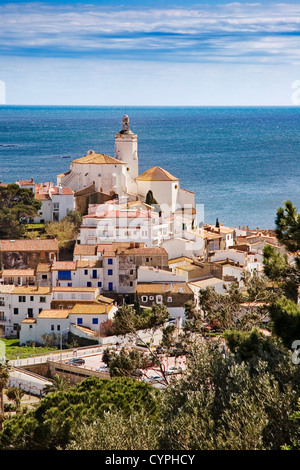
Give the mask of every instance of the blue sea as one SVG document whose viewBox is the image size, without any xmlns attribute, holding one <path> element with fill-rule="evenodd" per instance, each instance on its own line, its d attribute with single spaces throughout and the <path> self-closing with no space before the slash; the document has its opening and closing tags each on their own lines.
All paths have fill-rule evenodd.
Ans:
<svg viewBox="0 0 300 470">
<path fill-rule="evenodd" d="M 8 183 L 33 177 L 36 183 L 51 181 L 56 182 L 56 176 L 69 169 L 71 161 L 84 155 L 90 150 L 114 156 L 114 136 L 122 127 L 122 118 L 125 113 L 129 115 L 131 129 L 138 134 L 138 149 L 140 173 L 155 165 L 161 166 L 180 179 L 181 187 L 195 192 L 196 203 L 204 207 L 204 223 L 215 223 L 216 218 L 225 225 L 234 226 L 244 225 L 250 228 L 274 228 L 277 209 L 288 199 L 292 201 L 300 213 L 300 108 L 296 107 L 231 107 L 67 107 L 37 106 L 1 106 L 0 107 L 0 182 Z"/>
</svg>

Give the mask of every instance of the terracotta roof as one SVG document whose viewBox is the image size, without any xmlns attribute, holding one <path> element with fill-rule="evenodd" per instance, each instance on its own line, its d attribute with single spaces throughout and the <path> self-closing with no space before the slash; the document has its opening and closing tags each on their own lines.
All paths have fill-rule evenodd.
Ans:
<svg viewBox="0 0 300 470">
<path fill-rule="evenodd" d="M 61 194 L 64 195 L 72 195 L 74 194 L 73 190 L 69 187 L 62 187 L 61 190 Z M 56 186 L 51 188 L 50 189 L 51 194 L 55 195 L 59 195 L 59 188 L 60 187 Z"/>
<path fill-rule="evenodd" d="M 112 307 L 111 305 L 107 305 L 94 303 L 88 303 L 84 304 L 80 303 L 82 304 L 75 304 L 73 308 L 69 311 L 69 313 L 74 314 L 79 314 L 90 315 L 88 314 L 97 315 L 107 314 L 110 311 Z"/>
<path fill-rule="evenodd" d="M 14 291 L 15 287 L 14 285 L 0 285 L 0 292 L 1 294 L 5 294 L 10 293 Z"/>
<path fill-rule="evenodd" d="M 76 261 L 57 261 L 53 263 L 52 267 L 52 271 L 65 270 L 76 270 Z"/>
<path fill-rule="evenodd" d="M 74 248 L 74 255 L 87 255 L 91 256 L 96 255 L 97 249 L 97 244 L 76 244 Z"/>
<path fill-rule="evenodd" d="M 38 200 L 51 200 L 51 196 L 50 198 L 49 194 L 43 193 L 35 193 L 35 199 Z"/>
<path fill-rule="evenodd" d="M 93 152 L 92 152 L 87 155 L 78 159 L 75 160 L 71 163 L 90 164 L 123 164 L 125 163 L 121 161 L 109 156 L 105 154 L 100 154 Z"/>
<path fill-rule="evenodd" d="M 68 318 L 70 311 L 70 309 L 44 309 L 46 310 L 42 310 L 38 315 L 37 318 Z"/>
<path fill-rule="evenodd" d="M 136 178 L 136 180 L 141 181 L 178 181 L 178 178 L 177 178 L 173 176 L 167 171 L 157 166 L 155 166 L 150 169 L 146 170 L 146 171 Z"/>
<path fill-rule="evenodd" d="M 39 263 L 36 269 L 37 274 L 38 273 L 42 273 L 49 272 L 51 271 L 51 265 L 49 264 L 43 263 Z"/>
<path fill-rule="evenodd" d="M 124 250 L 124 254 L 129 255 L 150 255 L 148 256 L 155 255 L 164 255 L 168 256 L 167 252 L 164 248 L 160 247 L 142 247 L 140 248 L 129 248 Z"/>
<path fill-rule="evenodd" d="M 87 259 L 85 260 L 81 260 L 77 261 L 77 268 L 101 268 L 102 266 L 102 261 L 96 260 L 91 260 Z"/>
<path fill-rule="evenodd" d="M 13 292 L 13 294 L 20 295 L 18 294 L 37 295 L 44 295 L 51 294 L 51 289 L 50 287 L 30 286 L 16 286 Z"/>
<path fill-rule="evenodd" d="M 19 240 L 0 240 L 0 251 L 5 252 L 14 252 L 18 251 L 23 252 L 44 252 L 48 251 L 52 252 L 55 251 L 59 251 L 58 245 L 58 241 L 55 239 L 21 239 Z"/>
<path fill-rule="evenodd" d="M 149 294 L 153 293 L 158 294 L 170 293 L 175 294 L 180 293 L 189 294 L 193 293 L 189 286 L 185 283 L 174 283 L 170 282 L 168 283 L 145 283 L 137 284 L 136 288 L 136 292 L 140 294 Z"/>
<path fill-rule="evenodd" d="M 99 252 L 112 251 L 113 249 L 113 245 L 111 244 L 99 244 L 97 247 L 97 252 Z"/>
<path fill-rule="evenodd" d="M 220 282 L 224 284 L 224 280 L 217 278 L 213 277 L 205 279 L 196 281 L 195 281 L 188 283 L 190 284 L 197 287 L 202 288 L 204 288 L 208 286 L 213 285 L 220 283 Z"/>
<path fill-rule="evenodd" d="M 2 274 L 3 277 L 8 276 L 12 277 L 15 276 L 21 277 L 24 276 L 34 276 L 35 274 L 35 273 L 34 269 L 3 269 Z"/>
<path fill-rule="evenodd" d="M 98 302 L 113 304 L 114 303 L 114 299 L 101 295 L 95 300 Z"/>
<path fill-rule="evenodd" d="M 63 177 L 69 174 L 70 174 L 71 170 L 69 170 L 65 172 L 58 175 L 56 176 L 60 177 Z"/>
<path fill-rule="evenodd" d="M 36 319 L 34 318 L 27 318 L 21 321 L 23 322 L 20 323 L 28 324 L 32 324 L 36 323 Z"/>
<path fill-rule="evenodd" d="M 181 257 L 177 258 L 169 259 L 168 264 L 171 264 L 184 261 L 192 262 L 194 261 L 190 258 L 186 257 Z"/>
<path fill-rule="evenodd" d="M 34 180 L 33 182 L 33 178 L 30 180 L 18 180 L 17 183 L 22 186 L 31 185 L 35 185 Z"/>
</svg>

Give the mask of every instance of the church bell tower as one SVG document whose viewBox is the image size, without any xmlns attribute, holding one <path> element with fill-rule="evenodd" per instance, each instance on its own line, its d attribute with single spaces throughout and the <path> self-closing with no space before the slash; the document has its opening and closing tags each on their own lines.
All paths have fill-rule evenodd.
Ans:
<svg viewBox="0 0 300 470">
<path fill-rule="evenodd" d="M 123 117 L 122 126 L 122 130 L 118 132 L 115 136 L 115 158 L 127 164 L 127 173 L 130 178 L 134 181 L 138 177 L 139 173 L 138 166 L 138 162 L 137 135 L 130 130 L 129 119 L 128 115 L 125 114 Z"/>
</svg>

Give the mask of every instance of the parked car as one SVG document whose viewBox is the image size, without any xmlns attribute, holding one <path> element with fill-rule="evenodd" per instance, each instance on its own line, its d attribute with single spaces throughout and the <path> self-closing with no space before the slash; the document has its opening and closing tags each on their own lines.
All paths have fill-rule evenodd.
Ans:
<svg viewBox="0 0 300 470">
<path fill-rule="evenodd" d="M 106 365 L 102 365 L 104 366 L 101 366 L 97 369 L 95 370 L 102 372 L 109 372 L 109 367 Z"/>
<path fill-rule="evenodd" d="M 85 364 L 85 360 L 81 358 L 73 358 L 69 360 L 65 363 L 68 364 L 77 365 L 81 365 Z"/>
</svg>

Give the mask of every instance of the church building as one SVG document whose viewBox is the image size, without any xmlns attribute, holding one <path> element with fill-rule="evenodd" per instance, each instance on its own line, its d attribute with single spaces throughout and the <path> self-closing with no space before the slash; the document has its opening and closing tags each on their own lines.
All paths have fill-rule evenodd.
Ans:
<svg viewBox="0 0 300 470">
<path fill-rule="evenodd" d="M 195 207 L 194 193 L 180 188 L 179 179 L 164 169 L 156 166 L 139 175 L 138 148 L 138 137 L 130 128 L 128 115 L 124 115 L 121 130 L 115 134 L 115 158 L 92 150 L 86 155 L 71 162 L 70 170 L 57 176 L 57 184 L 63 187 L 70 187 L 75 193 L 93 185 L 96 191 L 111 196 L 118 196 L 119 199 L 127 196 L 129 200 L 138 200 L 145 201 L 150 190 L 164 214 L 168 216 L 185 207 Z"/>
</svg>

